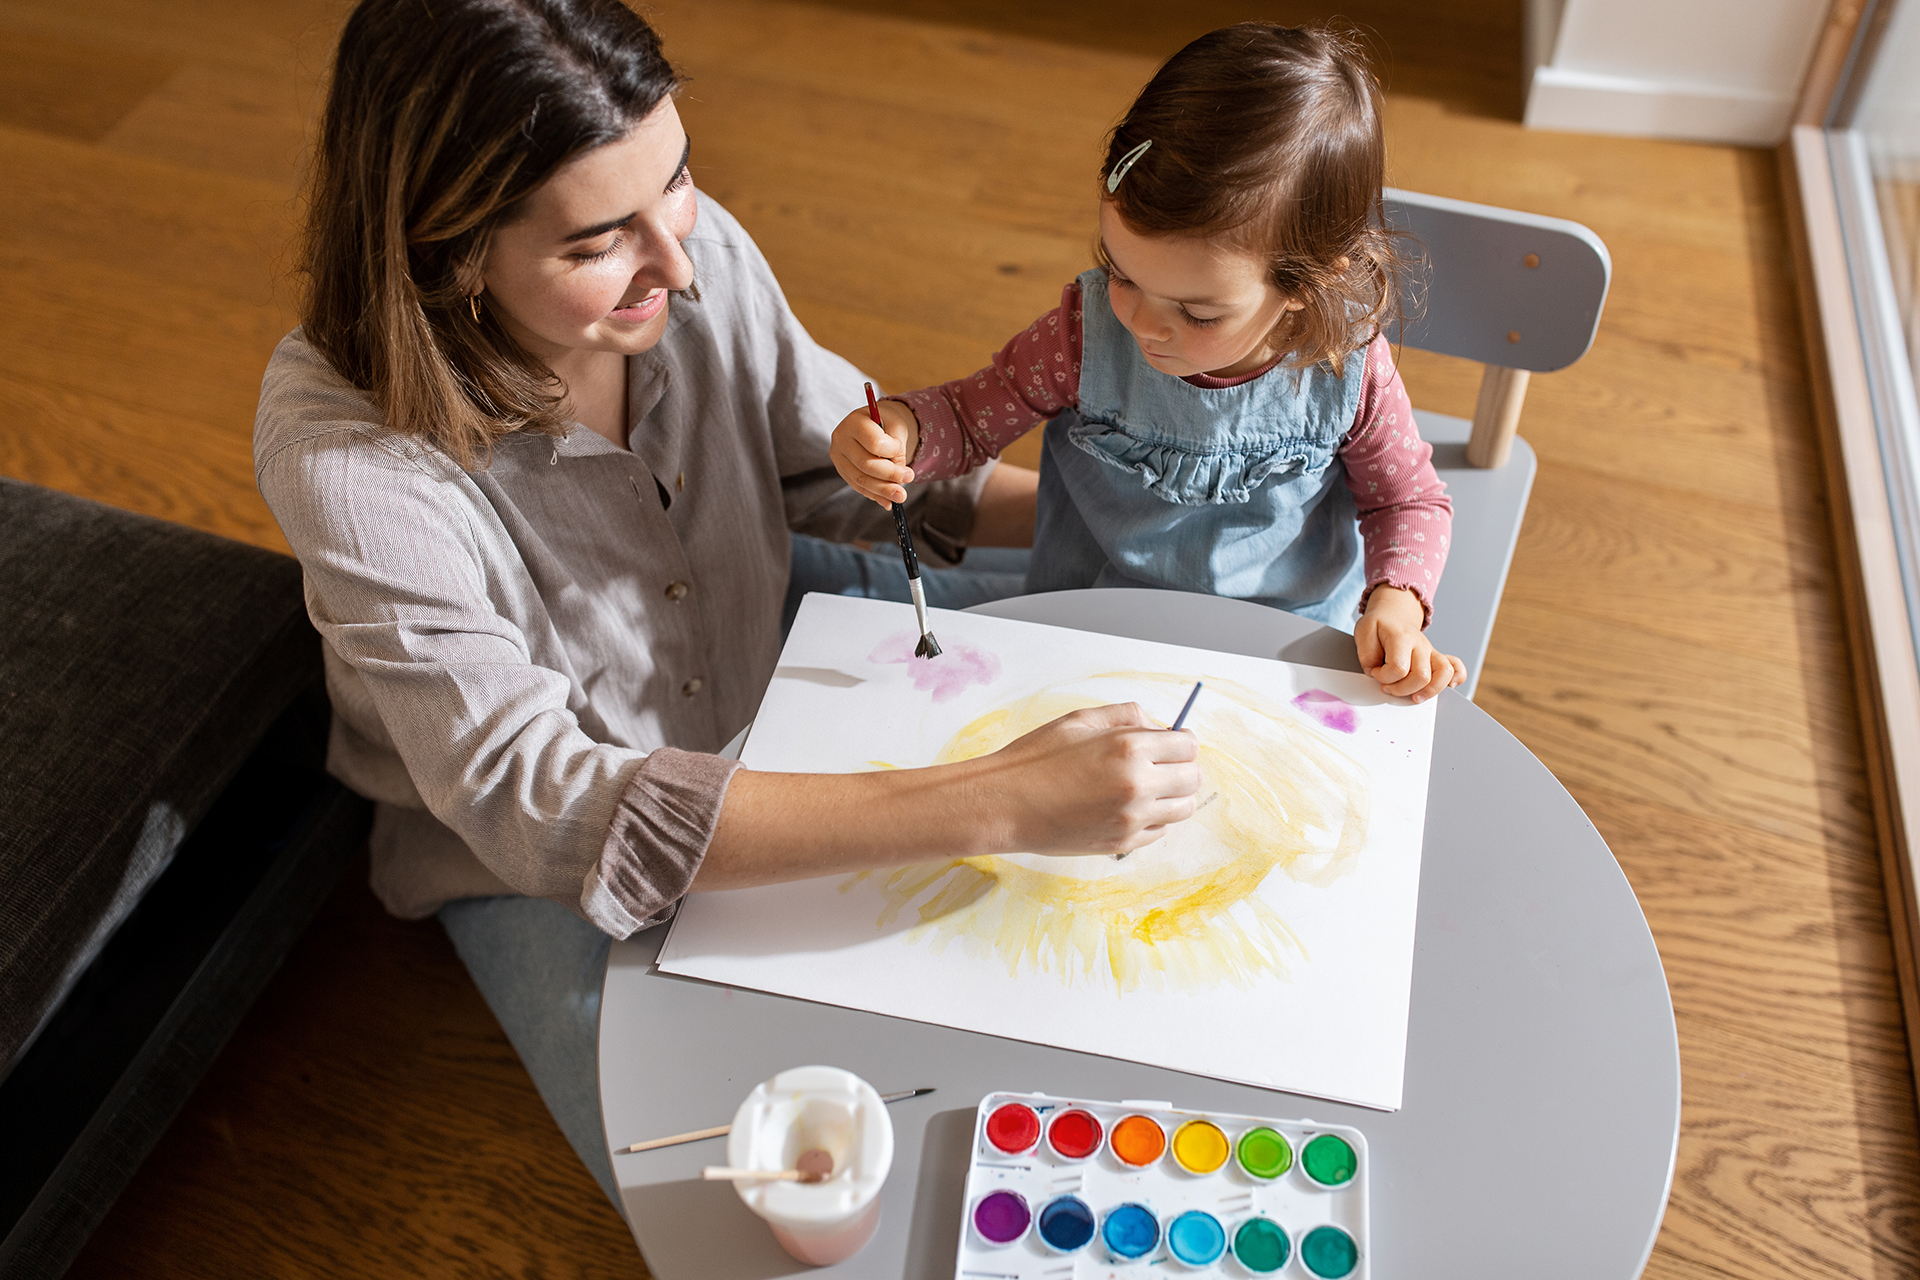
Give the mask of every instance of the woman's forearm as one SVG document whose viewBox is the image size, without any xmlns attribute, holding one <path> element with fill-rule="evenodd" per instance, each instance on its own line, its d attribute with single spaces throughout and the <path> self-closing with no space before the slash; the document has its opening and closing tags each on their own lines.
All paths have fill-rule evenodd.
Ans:
<svg viewBox="0 0 1920 1280">
<path fill-rule="evenodd" d="M 1160 729 L 1135 704 L 1074 711 L 978 759 L 927 768 L 838 775 L 762 773 L 743 769 L 733 775 L 692 891 L 736 888 L 929 860 L 1022 850 L 1039 853 L 1113 853 L 1156 840 L 1167 825 L 1190 816 L 1201 780 L 1193 734 Z"/>
<path fill-rule="evenodd" d="M 708 851 L 691 888 L 696 892 L 745 887 L 945 857 L 971 856 L 1008 849 L 1005 826 L 970 808 L 965 798 L 973 790 L 967 764 L 935 768 L 838 775 L 812 775 L 740 771 L 734 776 Z"/>
</svg>

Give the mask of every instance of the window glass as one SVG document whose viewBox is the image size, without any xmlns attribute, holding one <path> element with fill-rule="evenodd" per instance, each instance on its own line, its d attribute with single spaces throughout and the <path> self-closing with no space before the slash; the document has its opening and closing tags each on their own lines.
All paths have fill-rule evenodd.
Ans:
<svg viewBox="0 0 1920 1280">
<path fill-rule="evenodd" d="M 1873 57 L 1873 65 L 1852 123 L 1863 137 L 1870 161 L 1889 264 L 1910 362 L 1920 366 L 1920 2 L 1897 3 L 1882 40 Z"/>
</svg>

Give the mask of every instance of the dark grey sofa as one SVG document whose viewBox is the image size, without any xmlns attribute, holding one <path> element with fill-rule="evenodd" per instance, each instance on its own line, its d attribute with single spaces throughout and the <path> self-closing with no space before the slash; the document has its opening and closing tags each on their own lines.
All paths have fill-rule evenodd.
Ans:
<svg viewBox="0 0 1920 1280">
<path fill-rule="evenodd" d="M 159 1136 L 365 838 L 370 810 L 322 771 L 328 717 L 317 636 L 306 619 L 298 565 L 289 558 L 3 478 L 0 482 L 0 1154 L 0 1278 L 60 1275 Z"/>
</svg>

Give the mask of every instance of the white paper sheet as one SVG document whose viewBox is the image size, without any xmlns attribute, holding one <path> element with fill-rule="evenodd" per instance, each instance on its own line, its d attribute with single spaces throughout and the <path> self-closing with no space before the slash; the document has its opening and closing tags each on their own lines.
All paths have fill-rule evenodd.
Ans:
<svg viewBox="0 0 1920 1280">
<path fill-rule="evenodd" d="M 1391 1110 L 1399 1108 L 1434 703 L 1413 707 L 1359 675 L 954 612 L 934 611 L 932 626 L 946 653 L 931 661 L 911 657 L 918 630 L 906 605 L 808 595 L 742 755 L 752 769 L 827 773 L 916 766 L 977 754 L 1074 707 L 1135 700 L 1164 723 L 1172 721 L 1197 679 L 1207 683 L 1187 723 L 1199 736 L 1206 779 L 1197 816 L 1125 859 L 1024 855 L 954 861 L 687 898 L 658 959 L 663 971 Z"/>
</svg>

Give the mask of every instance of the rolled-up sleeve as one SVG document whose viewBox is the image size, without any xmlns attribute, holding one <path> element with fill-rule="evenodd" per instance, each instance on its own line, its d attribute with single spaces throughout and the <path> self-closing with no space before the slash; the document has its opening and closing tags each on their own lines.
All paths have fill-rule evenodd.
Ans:
<svg viewBox="0 0 1920 1280">
<path fill-rule="evenodd" d="M 528 638 L 489 601 L 489 560 L 467 515 L 449 493 L 464 481 L 430 471 L 366 433 L 337 430 L 291 444 L 259 462 L 259 486 L 304 568 L 310 615 L 326 642 L 364 687 L 379 724 L 354 728 L 391 741 L 423 806 L 511 890 L 560 902 L 615 936 L 624 936 L 677 899 L 698 870 L 734 765 L 680 750 L 647 752 L 597 741 L 583 730 L 569 703 L 570 677 L 531 660 Z"/>
<path fill-rule="evenodd" d="M 586 916 L 605 931 L 623 937 L 637 929 L 664 921 L 690 888 L 715 830 L 728 784 L 740 764 L 717 756 L 661 747 L 645 758 L 620 796 L 594 873 L 589 879 L 582 904 Z"/>
</svg>

